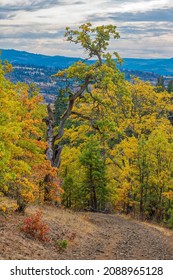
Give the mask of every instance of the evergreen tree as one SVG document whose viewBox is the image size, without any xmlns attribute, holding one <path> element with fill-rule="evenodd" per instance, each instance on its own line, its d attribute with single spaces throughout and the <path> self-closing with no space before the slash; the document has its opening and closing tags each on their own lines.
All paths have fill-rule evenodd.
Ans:
<svg viewBox="0 0 173 280">
<path fill-rule="evenodd" d="M 106 185 L 106 177 L 104 160 L 101 154 L 101 150 L 99 146 L 99 142 L 91 137 L 90 137 L 88 142 L 84 144 L 80 158 L 80 160 L 81 164 L 85 167 L 84 184 L 84 188 L 86 188 L 89 195 L 89 198 L 88 205 L 91 209 L 96 210 L 102 206 L 104 206 L 106 199 L 107 192 Z"/>
<path fill-rule="evenodd" d="M 162 76 L 158 77 L 156 84 L 156 90 L 157 92 L 161 92 L 165 90 L 165 83 L 164 78 L 165 77 Z"/>
<path fill-rule="evenodd" d="M 173 92 L 173 79 L 171 79 L 168 83 L 167 90 L 169 93 Z"/>
</svg>

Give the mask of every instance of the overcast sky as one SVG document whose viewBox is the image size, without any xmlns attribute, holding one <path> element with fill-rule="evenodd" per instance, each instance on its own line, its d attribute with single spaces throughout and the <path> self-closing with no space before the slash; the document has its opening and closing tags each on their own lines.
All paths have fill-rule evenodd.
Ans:
<svg viewBox="0 0 173 280">
<path fill-rule="evenodd" d="M 116 25 L 121 38 L 112 43 L 110 49 L 118 52 L 121 57 L 156 58 L 166 58 L 173 57 L 173 0 L 69 0 L 0 0 L 0 48 L 23 50 L 31 52 L 52 55 L 79 56 L 83 56 L 82 50 L 78 47 L 65 41 L 63 36 L 66 25 L 72 28 L 76 28 L 80 25 L 87 22 L 91 22 L 94 26 L 110 24 Z"/>
</svg>

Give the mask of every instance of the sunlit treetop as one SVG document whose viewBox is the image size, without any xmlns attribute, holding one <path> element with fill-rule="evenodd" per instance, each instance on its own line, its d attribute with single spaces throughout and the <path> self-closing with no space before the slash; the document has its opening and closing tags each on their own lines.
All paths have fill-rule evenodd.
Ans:
<svg viewBox="0 0 173 280">
<path fill-rule="evenodd" d="M 110 43 L 111 38 L 116 39 L 120 38 L 120 36 L 118 32 L 117 31 L 117 27 L 113 25 L 105 25 L 94 27 L 93 28 L 91 23 L 88 23 L 81 25 L 78 30 L 73 30 L 68 27 L 66 29 L 65 38 L 66 36 L 67 40 L 76 44 L 80 44 L 86 53 L 88 53 L 89 57 L 90 58 L 96 56 L 97 56 L 100 62 L 101 62 L 101 58 L 107 49 Z M 115 51 L 114 55 L 117 56 L 117 54 Z"/>
</svg>

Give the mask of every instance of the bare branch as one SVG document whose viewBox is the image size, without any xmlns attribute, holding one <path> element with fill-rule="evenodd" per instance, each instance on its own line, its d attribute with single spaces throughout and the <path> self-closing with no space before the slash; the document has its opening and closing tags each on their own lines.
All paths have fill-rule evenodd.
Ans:
<svg viewBox="0 0 173 280">
<path fill-rule="evenodd" d="M 55 135 L 53 140 L 54 142 L 62 137 L 64 132 L 64 129 L 66 121 L 70 115 L 72 111 L 73 106 L 76 99 L 82 95 L 85 91 L 86 90 L 87 90 L 90 78 L 91 77 L 87 76 L 84 83 L 77 92 L 73 95 L 69 95 L 69 100 L 67 108 L 65 112 L 61 118 L 61 120 L 59 126 L 58 133 Z"/>
</svg>

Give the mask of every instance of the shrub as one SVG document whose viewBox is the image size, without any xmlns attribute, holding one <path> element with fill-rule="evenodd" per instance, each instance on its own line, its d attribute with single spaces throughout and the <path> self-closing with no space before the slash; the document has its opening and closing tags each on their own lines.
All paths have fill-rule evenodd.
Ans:
<svg viewBox="0 0 173 280">
<path fill-rule="evenodd" d="M 57 239 L 56 244 L 60 250 L 62 250 L 66 249 L 68 245 L 68 241 L 66 240 L 58 240 Z"/>
<path fill-rule="evenodd" d="M 6 215 L 4 214 L 10 214 L 16 211 L 17 207 L 18 207 L 15 201 L 11 199 L 7 198 L 1 196 L 1 193 L 0 196 L 0 214 Z"/>
<path fill-rule="evenodd" d="M 48 226 L 42 221 L 43 215 L 41 211 L 37 211 L 37 212 L 33 214 L 29 217 L 25 218 L 25 219 L 21 228 L 21 231 L 30 237 L 34 238 L 35 239 L 39 239 L 37 240 L 49 242 L 50 241 L 47 235 L 50 230 Z"/>
</svg>

